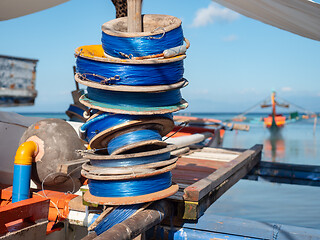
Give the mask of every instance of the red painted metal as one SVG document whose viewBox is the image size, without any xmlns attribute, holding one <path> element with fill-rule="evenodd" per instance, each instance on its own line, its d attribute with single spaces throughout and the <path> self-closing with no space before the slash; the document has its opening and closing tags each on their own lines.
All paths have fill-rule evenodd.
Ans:
<svg viewBox="0 0 320 240">
<path fill-rule="evenodd" d="M 11 229 L 13 230 L 17 230 L 16 224 L 21 227 L 25 227 L 27 223 L 35 223 L 35 221 L 42 219 L 47 219 L 48 217 L 49 203 L 49 199 L 39 198 L 32 198 L 28 199 L 14 203 L 11 203 L 5 206 L 0 207 L 0 234 L 3 234 L 7 232 Z M 23 221 L 26 224 L 22 224 Z"/>
</svg>

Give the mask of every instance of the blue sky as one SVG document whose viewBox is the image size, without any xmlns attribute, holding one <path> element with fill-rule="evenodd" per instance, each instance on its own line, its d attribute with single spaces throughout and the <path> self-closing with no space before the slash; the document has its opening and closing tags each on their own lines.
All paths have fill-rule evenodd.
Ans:
<svg viewBox="0 0 320 240">
<path fill-rule="evenodd" d="M 319 42 L 298 36 L 237 14 L 207 0 L 188 1 L 174 0 L 166 0 L 158 1 L 144 0 L 143 5 L 143 13 L 153 13 L 173 15 L 180 18 L 183 23 L 184 35 L 190 40 L 191 44 L 185 64 L 185 76 L 190 82 L 189 86 L 181 90 L 184 98 L 189 102 L 188 112 L 241 112 L 268 96 L 273 88 L 283 98 L 309 110 L 320 112 L 320 46 Z M 29 107 L 7 108 L 1 110 L 24 112 L 64 112 L 72 101 L 71 92 L 75 87 L 73 76 L 72 67 L 75 63 L 74 54 L 74 49 L 79 46 L 100 43 L 101 35 L 101 25 L 115 17 L 114 7 L 109 0 L 72 0 L 66 3 L 40 12 L 14 19 L 0 22 L 0 54 L 39 59 L 37 70 L 37 82 L 36 87 L 39 92 L 35 106 Z"/>
</svg>

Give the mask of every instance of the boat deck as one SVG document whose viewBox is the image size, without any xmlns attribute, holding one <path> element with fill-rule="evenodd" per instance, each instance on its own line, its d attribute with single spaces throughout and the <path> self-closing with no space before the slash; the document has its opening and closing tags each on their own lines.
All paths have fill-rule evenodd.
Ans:
<svg viewBox="0 0 320 240">
<path fill-rule="evenodd" d="M 177 163 L 177 167 L 172 171 L 173 177 L 173 181 L 179 185 L 179 191 L 168 199 L 178 204 L 178 217 L 188 220 L 197 220 L 213 202 L 214 202 L 225 192 L 248 173 L 252 168 L 260 162 L 261 158 L 262 145 L 256 145 L 248 150 L 238 149 L 210 148 L 204 148 L 196 150 L 192 150 L 185 154 L 181 155 Z"/>
</svg>

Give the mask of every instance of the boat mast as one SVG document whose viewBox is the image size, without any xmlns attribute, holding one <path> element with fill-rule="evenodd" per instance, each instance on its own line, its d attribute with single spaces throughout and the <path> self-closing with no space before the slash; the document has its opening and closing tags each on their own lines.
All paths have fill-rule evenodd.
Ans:
<svg viewBox="0 0 320 240">
<path fill-rule="evenodd" d="M 275 97 L 276 93 L 274 90 L 271 95 L 271 99 L 272 109 L 272 114 L 274 118 L 276 115 L 276 104 Z"/>
</svg>

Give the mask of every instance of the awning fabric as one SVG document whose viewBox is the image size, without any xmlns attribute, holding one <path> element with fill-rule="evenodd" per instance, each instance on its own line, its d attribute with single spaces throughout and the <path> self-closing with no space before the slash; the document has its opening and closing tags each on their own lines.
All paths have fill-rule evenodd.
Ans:
<svg viewBox="0 0 320 240">
<path fill-rule="evenodd" d="M 262 22 L 276 27 L 299 35 L 308 38 L 320 41 L 320 4 L 314 2 L 309 0 L 213 0 L 216 2 L 245 16 L 258 20 Z"/>
<path fill-rule="evenodd" d="M 45 9 L 50 8 L 65 2 L 70 1 L 68 0 L 0 0 L 0 21 L 11 19 L 37 12 Z"/>
</svg>

